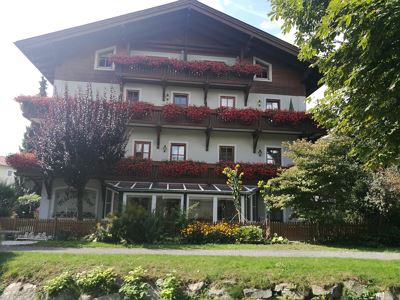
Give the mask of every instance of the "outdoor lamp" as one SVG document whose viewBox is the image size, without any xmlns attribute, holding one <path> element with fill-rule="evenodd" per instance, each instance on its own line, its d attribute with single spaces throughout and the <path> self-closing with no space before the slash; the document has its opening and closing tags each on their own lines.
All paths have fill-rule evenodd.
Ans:
<svg viewBox="0 0 400 300">
<path fill-rule="evenodd" d="M 167 150 L 167 146 L 165 144 L 163 147 L 163 152 L 166 152 Z"/>
<path fill-rule="evenodd" d="M 263 156 L 262 155 L 262 150 L 260 149 L 259 148 L 258 153 L 259 157 Z"/>
</svg>

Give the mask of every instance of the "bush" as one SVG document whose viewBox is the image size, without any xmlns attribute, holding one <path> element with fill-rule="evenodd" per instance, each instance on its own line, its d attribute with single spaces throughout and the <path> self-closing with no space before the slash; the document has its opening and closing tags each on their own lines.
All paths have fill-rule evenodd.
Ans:
<svg viewBox="0 0 400 300">
<path fill-rule="evenodd" d="M 287 238 L 280 236 L 278 236 L 275 232 L 272 238 L 271 238 L 269 242 L 271 243 L 269 244 L 289 244 L 289 240 Z"/>
<path fill-rule="evenodd" d="M 239 228 L 239 224 L 234 223 L 222 222 L 214 224 L 205 223 L 199 222 L 196 222 L 189 224 L 181 230 L 181 235 L 182 239 L 186 242 L 195 244 L 208 243 L 235 243 L 237 234 Z"/>
<path fill-rule="evenodd" d="M 263 239 L 262 229 L 256 226 L 252 225 L 248 226 L 243 226 L 238 229 L 236 238 L 238 242 L 250 243 L 254 243 L 261 242 Z"/>
<path fill-rule="evenodd" d="M 127 276 L 124 277 L 124 281 L 120 289 L 119 288 L 119 292 L 123 297 L 123 299 L 130 300 L 135 300 L 146 299 L 148 296 L 149 285 L 145 282 L 144 277 L 146 271 L 143 268 L 139 267 L 133 271 L 129 272 Z"/>
<path fill-rule="evenodd" d="M 145 209 L 139 206 L 131 206 L 119 217 L 113 219 L 110 232 L 113 238 L 118 238 L 118 240 L 124 240 L 129 243 L 153 243 L 161 241 L 163 239 L 165 231 L 163 216 L 157 213 L 154 214 L 145 210 Z"/>
<path fill-rule="evenodd" d="M 15 212 L 18 216 L 20 218 L 34 218 L 34 214 L 37 209 L 39 208 L 40 204 L 41 196 L 35 193 L 30 193 L 32 194 L 28 194 L 18 197 L 17 200 L 14 205 Z"/>
<path fill-rule="evenodd" d="M 16 195 L 14 187 L 5 183 L 0 181 L 0 217 L 8 217 L 11 215 L 12 209 L 14 205 Z"/>
<path fill-rule="evenodd" d="M 181 287 L 181 285 L 179 281 L 174 274 L 167 274 L 162 283 L 160 286 L 160 299 L 165 300 L 182 300 L 187 299 L 187 297 L 184 293 Z"/>
<path fill-rule="evenodd" d="M 105 269 L 97 268 L 90 271 L 77 274 L 76 279 L 76 283 L 77 285 L 83 293 L 93 296 L 107 295 L 115 292 L 118 290 L 118 286 L 116 282 L 117 277 L 116 276 L 111 268 Z"/>
<path fill-rule="evenodd" d="M 54 297 L 60 295 L 67 295 L 72 297 L 73 298 L 78 298 L 79 294 L 80 294 L 79 289 L 76 283 L 75 282 L 73 275 L 69 272 L 65 272 L 60 275 L 52 279 L 47 281 L 47 282 L 44 286 L 44 290 L 47 296 L 50 297 Z"/>
<path fill-rule="evenodd" d="M 112 225 L 113 227 L 112 218 L 107 224 L 103 225 L 101 223 L 97 223 L 95 231 L 91 234 L 86 237 L 85 240 L 92 242 L 118 243 L 121 240 L 114 233 L 113 235 Z"/>
</svg>

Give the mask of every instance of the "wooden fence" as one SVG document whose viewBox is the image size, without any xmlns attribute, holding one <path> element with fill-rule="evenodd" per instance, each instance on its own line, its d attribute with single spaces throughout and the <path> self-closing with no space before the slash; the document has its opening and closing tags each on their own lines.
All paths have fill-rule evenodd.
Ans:
<svg viewBox="0 0 400 300">
<path fill-rule="evenodd" d="M 372 234 L 376 233 L 378 229 L 376 227 L 363 224 L 322 224 L 296 223 L 265 222 L 261 223 L 252 222 L 245 225 L 254 225 L 259 226 L 263 229 L 264 237 L 272 237 L 275 233 L 279 236 L 283 236 L 292 241 L 326 241 L 340 239 L 350 239 L 367 233 Z M 17 231 L 23 234 L 27 232 L 36 234 L 45 232 L 47 235 L 51 235 L 55 237 L 63 235 L 68 235 L 77 237 L 81 237 L 92 233 L 95 228 L 97 223 L 106 221 L 92 220 L 79 221 L 70 219 L 38 219 L 0 218 L 0 230 L 6 230 Z"/>
</svg>

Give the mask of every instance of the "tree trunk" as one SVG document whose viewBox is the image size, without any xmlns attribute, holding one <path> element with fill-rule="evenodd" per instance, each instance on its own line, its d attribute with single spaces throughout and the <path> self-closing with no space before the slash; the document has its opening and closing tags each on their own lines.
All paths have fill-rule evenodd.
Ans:
<svg viewBox="0 0 400 300">
<path fill-rule="evenodd" d="M 77 190 L 77 220 L 81 221 L 83 218 L 83 204 L 84 188 L 81 188 Z"/>
</svg>

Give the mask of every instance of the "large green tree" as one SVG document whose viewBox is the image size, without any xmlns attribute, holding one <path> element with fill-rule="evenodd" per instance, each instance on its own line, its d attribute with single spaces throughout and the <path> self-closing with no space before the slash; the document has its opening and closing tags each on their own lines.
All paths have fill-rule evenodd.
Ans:
<svg viewBox="0 0 400 300">
<path fill-rule="evenodd" d="M 288 32 L 292 29 L 296 29 L 296 42 L 301 49 L 299 57 L 304 60 L 312 60 L 323 76 L 322 81 L 328 88 L 323 99 L 319 100 L 314 110 L 315 116 L 320 123 L 334 130 L 354 137 L 352 150 L 369 166 L 397 164 L 399 162 L 400 152 L 400 6 L 400 0 L 270 0 L 272 7 L 272 19 L 283 19 L 283 31 Z"/>
<path fill-rule="evenodd" d="M 268 207 L 290 207 L 298 217 L 314 222 L 358 220 L 365 215 L 368 208 L 364 203 L 365 196 L 367 192 L 368 175 L 363 169 L 361 164 L 353 157 L 347 154 L 351 145 L 351 140 L 347 138 L 331 137 L 327 139 L 322 139 L 314 143 L 302 140 L 286 145 L 288 150 L 286 155 L 292 159 L 294 166 L 283 171 L 278 177 L 271 179 L 266 183 L 260 182 L 261 193 Z"/>
</svg>

